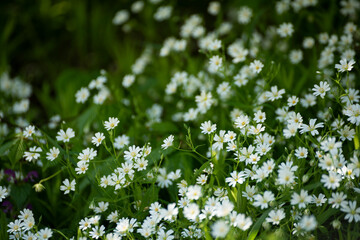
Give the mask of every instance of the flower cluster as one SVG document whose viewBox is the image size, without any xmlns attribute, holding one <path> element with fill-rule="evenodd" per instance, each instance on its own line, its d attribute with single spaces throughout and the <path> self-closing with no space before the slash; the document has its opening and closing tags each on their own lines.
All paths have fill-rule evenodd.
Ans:
<svg viewBox="0 0 360 240">
<path fill-rule="evenodd" d="M 17 79 L 11 79 L 5 72 L 0 79 L 0 89 L 6 99 L 18 101 L 1 111 L 1 118 L 10 116 L 16 126 L 11 131 L 6 123 L 0 123 L 0 136 L 8 136 L 0 152 L 0 156 L 9 160 L 9 166 L 20 169 L 41 169 L 42 179 L 34 186 L 37 195 L 55 185 L 60 200 L 72 208 L 81 207 L 73 232 L 72 239 L 211 239 L 245 239 L 248 235 L 275 236 L 280 232 L 286 238 L 322 238 L 339 234 L 341 238 L 357 231 L 360 220 L 359 186 L 360 170 L 360 102 L 359 85 L 354 74 L 358 69 L 355 45 L 360 30 L 352 20 L 356 19 L 360 5 L 357 0 L 340 0 L 338 17 L 346 22 L 339 31 L 324 32 L 327 28 L 313 24 L 315 15 L 322 14 L 320 1 L 280 0 L 276 2 L 270 20 L 249 6 L 226 6 L 217 1 L 210 2 L 206 12 L 184 16 L 176 6 L 162 0 L 134 1 L 128 9 L 122 9 L 115 14 L 112 23 L 126 35 L 136 34 L 142 14 L 153 25 L 178 29 L 155 43 L 150 43 L 129 68 L 117 73 L 101 71 L 100 75 L 72 93 L 72 104 L 79 108 L 79 116 L 63 118 L 55 114 L 44 127 L 33 119 L 33 125 L 19 116 L 29 111 L 31 86 Z M 29 209 L 23 209 L 15 220 L 8 223 L 8 232 L 13 239 L 47 239 L 56 233 L 47 228 L 38 231 L 33 214 Z M 11 181 L 0 187 L 0 200 L 11 198 L 27 187 Z M 263 21 L 274 25 L 263 27 L 257 26 Z M 302 36 L 310 23 L 313 29 Z M 29 199 L 15 201 L 19 206 Z M 147 32 L 151 40 L 159 37 Z M 285 12 L 290 16 L 283 21 Z M 93 102 L 87 101 L 93 95 Z"/>
</svg>

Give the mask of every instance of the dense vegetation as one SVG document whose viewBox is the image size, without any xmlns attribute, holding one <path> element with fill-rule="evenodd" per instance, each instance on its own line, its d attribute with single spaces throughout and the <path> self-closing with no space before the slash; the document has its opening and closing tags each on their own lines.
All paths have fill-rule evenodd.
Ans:
<svg viewBox="0 0 360 240">
<path fill-rule="evenodd" d="M 356 0 L 203 1 L 169 1 L 155 0 L 133 1 L 28 1 L 0 1 L 0 21 L 2 28 L 0 43 L 0 205 L 0 239 L 285 239 L 360 239 L 360 163 L 359 158 L 360 116 L 358 71 L 360 2 Z"/>
</svg>

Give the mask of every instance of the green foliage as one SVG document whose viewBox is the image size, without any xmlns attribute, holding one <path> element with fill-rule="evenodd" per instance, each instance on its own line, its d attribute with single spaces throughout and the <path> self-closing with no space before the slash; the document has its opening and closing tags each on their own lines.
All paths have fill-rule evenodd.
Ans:
<svg viewBox="0 0 360 240">
<path fill-rule="evenodd" d="M 32 210 L 35 225 L 28 231 L 36 235 L 50 227 L 54 239 L 93 238 L 102 226 L 105 230 L 98 239 L 107 240 L 107 233 L 116 233 L 127 239 L 140 239 L 151 222 L 151 239 L 164 237 L 166 233 L 177 238 L 206 239 L 325 239 L 331 236 L 341 239 L 358 239 L 360 231 L 358 221 L 359 199 L 359 117 L 358 46 L 359 34 L 357 1 L 320 0 L 316 1 L 244 1 L 224 0 L 217 3 L 206 1 L 99 1 L 41 0 L 35 1 L 0 1 L 0 75 L 0 227 L 0 239 L 10 239 L 12 225 L 26 207 Z M 347 194 L 336 209 L 331 199 L 337 192 Z M 278 222 L 272 216 L 277 210 L 284 214 Z M 166 10 L 160 15 L 161 7 L 170 7 L 172 12 L 166 18 Z M 287 22 L 295 32 L 280 30 Z M 119 10 L 127 10 L 120 24 Z M 271 193 L 271 200 L 263 199 L 264 192 Z M 315 42 L 307 46 L 305 40 L 310 37 Z M 316 119 L 316 125 L 310 126 L 311 119 Z M 111 126 L 112 117 L 119 121 Z M 156 202 L 162 206 L 155 211 Z M 355 202 L 355 210 L 348 207 Z"/>
</svg>

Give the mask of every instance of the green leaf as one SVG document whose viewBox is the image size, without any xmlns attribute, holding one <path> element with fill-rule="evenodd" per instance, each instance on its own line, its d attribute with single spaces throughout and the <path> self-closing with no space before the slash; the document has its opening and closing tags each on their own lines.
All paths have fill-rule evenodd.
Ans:
<svg viewBox="0 0 360 240">
<path fill-rule="evenodd" d="M 318 216 L 317 221 L 318 219 L 318 224 L 321 225 L 330 217 L 334 215 L 335 215 L 335 213 L 339 212 L 339 210 L 334 208 L 330 208 L 328 209 L 324 212 Z"/>
<path fill-rule="evenodd" d="M 151 185 L 147 190 L 143 197 L 141 205 L 142 210 L 143 209 L 148 206 L 152 203 L 158 200 L 159 187 L 155 187 L 157 186 L 155 184 L 151 184 Z"/>
<path fill-rule="evenodd" d="M 0 150 L 0 156 L 5 154 L 5 152 L 11 148 L 18 140 L 14 140 L 10 141 L 6 143 L 1 145 Z"/>
<path fill-rule="evenodd" d="M 89 128 L 91 123 L 94 121 L 97 116 L 98 112 L 98 107 L 94 105 L 95 106 L 92 106 L 83 112 L 76 120 L 76 124 L 78 132 L 78 135 L 82 135 L 84 129 Z"/>
<path fill-rule="evenodd" d="M 310 184 L 304 187 L 304 189 L 309 191 L 310 190 L 314 189 L 321 186 L 323 184 L 319 182 L 315 182 L 317 183 Z"/>
<path fill-rule="evenodd" d="M 328 235 L 329 233 L 326 227 L 322 226 L 318 227 L 318 228 L 323 234 Z"/>
<path fill-rule="evenodd" d="M 204 169 L 208 168 L 210 165 L 210 161 L 209 161 L 207 162 L 206 162 L 196 171 L 194 175 L 195 175 L 195 177 L 202 173 Z"/>
<path fill-rule="evenodd" d="M 31 191 L 31 186 L 28 184 L 23 184 L 25 185 L 16 186 L 16 185 L 11 188 L 10 195 L 16 204 L 18 208 L 23 208 L 23 206 L 29 195 Z"/>
<path fill-rule="evenodd" d="M 0 239 L 8 239 L 7 227 L 6 229 L 5 225 L 6 227 L 8 223 L 4 212 L 2 211 L 0 211 Z"/>
<path fill-rule="evenodd" d="M 256 221 L 251 230 L 248 237 L 248 240 L 254 240 L 258 233 L 262 225 L 262 224 L 267 216 L 268 216 L 269 212 L 273 209 L 271 208 L 267 210 L 266 210 L 257 221 Z"/>
<path fill-rule="evenodd" d="M 22 158 L 25 150 L 25 145 L 22 137 L 20 140 L 17 140 L 17 145 L 13 147 L 9 154 L 10 160 L 13 166 Z"/>
<path fill-rule="evenodd" d="M 60 114 L 64 119 L 73 117 L 77 115 L 82 105 L 75 103 L 75 95 L 78 90 L 82 87 L 87 85 L 93 77 L 93 74 L 82 71 L 72 69 L 68 69 L 63 71 L 55 81 L 55 87 L 57 99 L 57 103 L 60 107 Z"/>
</svg>

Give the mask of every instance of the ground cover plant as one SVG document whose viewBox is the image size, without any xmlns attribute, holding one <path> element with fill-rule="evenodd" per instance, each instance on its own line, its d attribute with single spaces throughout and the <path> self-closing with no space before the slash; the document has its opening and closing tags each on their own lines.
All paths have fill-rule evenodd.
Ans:
<svg viewBox="0 0 360 240">
<path fill-rule="evenodd" d="M 358 62 L 360 31 L 358 26 L 360 2 L 355 0 L 201 1 L 165 1 L 161 0 L 127 1 L 55 1 L 45 0 L 32 3 L 20 1 L 0 2 L 0 21 L 4 27 L 1 35 L 0 80 L 0 204 L 0 239 L 211 239 L 360 239 L 360 163 L 359 158 L 360 138 L 359 71 Z"/>
</svg>

